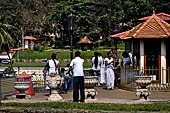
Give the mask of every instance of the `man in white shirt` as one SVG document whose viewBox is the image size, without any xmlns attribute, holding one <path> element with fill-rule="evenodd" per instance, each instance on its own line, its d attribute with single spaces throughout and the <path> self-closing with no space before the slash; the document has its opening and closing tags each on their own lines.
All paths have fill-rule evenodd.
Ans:
<svg viewBox="0 0 170 113">
<path fill-rule="evenodd" d="M 75 58 L 71 61 L 69 70 L 72 70 L 73 68 L 73 102 L 78 102 L 79 98 L 79 88 L 80 90 L 80 96 L 81 94 L 80 102 L 84 102 L 85 98 L 84 89 L 84 73 L 83 68 L 84 60 L 80 58 L 81 53 L 78 51 L 75 53 Z"/>
</svg>

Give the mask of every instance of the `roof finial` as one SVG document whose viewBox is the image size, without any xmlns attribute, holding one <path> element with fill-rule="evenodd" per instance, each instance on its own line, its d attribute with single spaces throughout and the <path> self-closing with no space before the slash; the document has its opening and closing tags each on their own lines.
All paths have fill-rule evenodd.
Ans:
<svg viewBox="0 0 170 113">
<path fill-rule="evenodd" d="M 153 8 L 153 15 L 155 15 L 155 8 Z"/>
</svg>

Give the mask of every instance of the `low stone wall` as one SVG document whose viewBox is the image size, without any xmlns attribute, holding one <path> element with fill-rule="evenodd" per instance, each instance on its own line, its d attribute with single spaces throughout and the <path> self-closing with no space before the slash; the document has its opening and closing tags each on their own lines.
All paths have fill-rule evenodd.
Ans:
<svg viewBox="0 0 170 113">
<path fill-rule="evenodd" d="M 50 110 L 44 109 L 37 109 L 33 108 L 35 109 L 29 108 L 24 109 L 20 108 L 0 108 L 0 113 L 120 113 L 118 112 L 113 112 L 109 111 L 111 112 L 107 111 L 97 111 L 83 110 L 70 110 L 72 109 L 66 110 L 62 110 L 48 109 Z M 128 112 L 123 112 L 126 113 L 130 113 Z"/>
<path fill-rule="evenodd" d="M 22 62 L 44 62 L 44 59 L 22 59 Z M 56 59 L 59 60 L 61 62 L 70 62 L 70 59 Z M 85 59 L 85 62 L 91 62 L 91 59 Z M 13 59 L 14 62 L 16 62 L 16 59 Z"/>
</svg>

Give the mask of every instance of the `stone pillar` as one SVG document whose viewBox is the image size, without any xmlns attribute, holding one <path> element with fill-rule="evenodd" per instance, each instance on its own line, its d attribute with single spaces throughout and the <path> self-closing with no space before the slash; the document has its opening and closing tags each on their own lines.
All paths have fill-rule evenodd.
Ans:
<svg viewBox="0 0 170 113">
<path fill-rule="evenodd" d="M 161 83 L 165 84 L 166 82 L 166 43 L 164 39 L 162 39 L 161 42 Z"/>
<path fill-rule="evenodd" d="M 144 40 L 142 38 L 140 41 L 140 69 L 144 68 Z"/>
</svg>

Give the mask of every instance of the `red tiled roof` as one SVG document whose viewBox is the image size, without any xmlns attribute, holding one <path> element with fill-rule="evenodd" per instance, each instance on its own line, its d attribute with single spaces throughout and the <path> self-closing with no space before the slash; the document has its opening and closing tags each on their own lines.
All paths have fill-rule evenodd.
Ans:
<svg viewBox="0 0 170 113">
<path fill-rule="evenodd" d="M 2 55 L 6 55 L 8 53 L 6 52 L 1 52 Z"/>
<path fill-rule="evenodd" d="M 87 37 L 86 35 L 85 37 L 78 42 L 79 43 L 87 43 L 85 44 L 89 43 L 87 44 L 92 44 L 92 43 Z"/>
<path fill-rule="evenodd" d="M 163 20 L 170 20 L 170 15 L 165 13 L 160 13 L 155 15 L 157 16 Z M 146 16 L 148 17 L 144 17 L 137 20 L 147 20 L 152 16 Z"/>
<path fill-rule="evenodd" d="M 138 25 L 132 29 L 130 30 L 124 35 L 119 38 L 123 39 L 136 38 L 166 38 L 170 37 L 170 24 L 167 23 L 155 15 L 155 13 L 153 13 L 153 15 L 146 21 Z"/>
<path fill-rule="evenodd" d="M 112 38 L 120 37 L 126 34 L 128 31 L 126 31 L 124 32 L 119 33 L 109 36 Z"/>
<path fill-rule="evenodd" d="M 37 40 L 37 39 L 31 36 L 25 36 L 24 39 L 27 40 Z"/>
<path fill-rule="evenodd" d="M 19 51 L 24 49 L 25 50 L 28 48 L 15 48 L 13 49 L 9 49 L 12 51 Z"/>
</svg>

